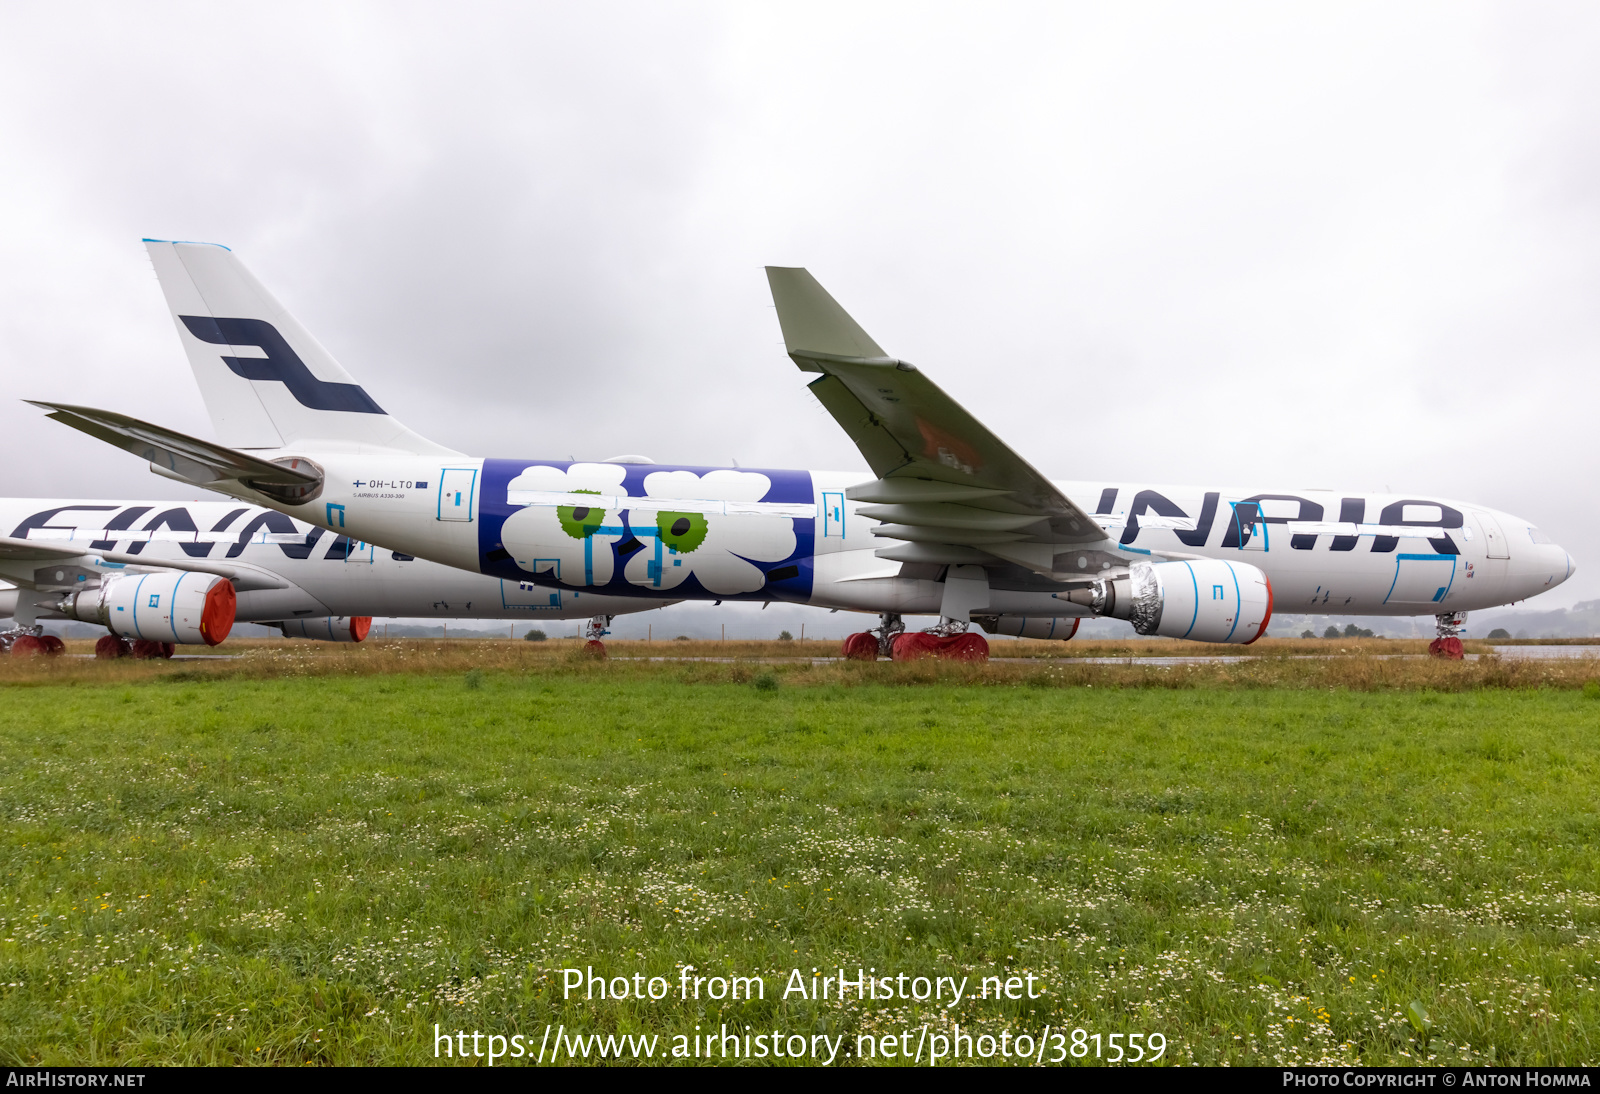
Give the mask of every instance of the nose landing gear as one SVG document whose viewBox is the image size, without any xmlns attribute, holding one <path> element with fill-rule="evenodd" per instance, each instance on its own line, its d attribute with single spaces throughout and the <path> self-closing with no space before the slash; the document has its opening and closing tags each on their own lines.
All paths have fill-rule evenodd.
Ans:
<svg viewBox="0 0 1600 1094">
<path fill-rule="evenodd" d="M 609 632 L 609 625 L 614 617 L 610 615 L 596 615 L 585 623 L 582 635 L 585 639 L 584 652 L 600 661 L 607 657 L 606 647 L 601 639 Z"/>
<path fill-rule="evenodd" d="M 1467 616 L 1466 612 L 1436 614 L 1437 636 L 1430 644 L 1428 650 L 1430 656 L 1441 659 L 1462 660 L 1464 656 L 1463 644 L 1459 635 L 1464 626 Z"/>
</svg>

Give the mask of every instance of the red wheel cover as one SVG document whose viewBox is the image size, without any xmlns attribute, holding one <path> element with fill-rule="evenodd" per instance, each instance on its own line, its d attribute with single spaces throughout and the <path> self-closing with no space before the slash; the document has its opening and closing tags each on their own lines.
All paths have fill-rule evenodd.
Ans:
<svg viewBox="0 0 1600 1094">
<path fill-rule="evenodd" d="M 1459 660 L 1464 659 L 1464 650 L 1462 642 L 1458 637 L 1451 636 L 1449 637 L 1437 638 L 1430 643 L 1428 651 L 1431 656 L 1442 659 Z"/>
<path fill-rule="evenodd" d="M 11 647 L 11 657 L 30 657 L 43 655 L 46 651 L 44 643 L 36 635 L 24 635 L 14 640 Z"/>
<path fill-rule="evenodd" d="M 943 640 L 944 644 L 936 655 L 945 659 L 969 661 L 987 661 L 990 654 L 988 642 L 982 635 L 969 632 L 964 634 L 953 636 Z"/>
<path fill-rule="evenodd" d="M 163 650 L 163 644 L 152 640 L 144 639 L 135 639 L 132 644 L 130 655 L 135 659 L 151 659 L 167 656 Z"/>
<path fill-rule="evenodd" d="M 891 653 L 893 659 L 899 661 L 935 657 L 942 659 L 973 661 L 986 661 L 989 656 L 989 645 L 983 636 L 972 632 L 946 637 L 942 637 L 922 632 L 906 632 L 896 636 L 892 644 Z"/>
<path fill-rule="evenodd" d="M 875 661 L 879 653 L 878 639 L 874 634 L 867 632 L 858 632 L 848 636 L 843 645 L 843 656 L 847 659 L 869 661 Z"/>
</svg>

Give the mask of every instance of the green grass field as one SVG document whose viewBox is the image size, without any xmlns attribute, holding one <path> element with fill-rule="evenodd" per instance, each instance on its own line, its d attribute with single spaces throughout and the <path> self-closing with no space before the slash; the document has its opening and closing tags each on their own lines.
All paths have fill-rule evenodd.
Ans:
<svg viewBox="0 0 1600 1094">
<path fill-rule="evenodd" d="M 1599 687 L 1564 677 L 1551 687 L 1484 686 L 1488 666 L 1426 666 L 1421 685 L 1355 687 L 1240 682 L 1239 668 L 1164 677 L 963 667 L 576 663 L 555 651 L 509 651 L 481 664 L 419 644 L 407 658 L 360 673 L 294 669 L 303 652 L 221 668 L 139 665 L 8 668 L 0 688 L 0 1057 L 10 1064 L 432 1063 L 435 1030 L 519 1034 L 537 1047 L 548 1023 L 581 1033 L 655 1034 L 667 1063 L 673 1038 L 727 1028 L 844 1038 L 838 1063 L 855 1063 L 858 1037 L 1028 1034 L 1082 1029 L 1089 1064 L 1096 1034 L 1161 1034 L 1165 1063 L 1594 1063 L 1600 1027 Z M 792 971 L 971 978 L 961 1003 L 780 997 Z M 562 999 L 562 968 L 590 966 L 607 976 L 661 976 L 672 988 L 662 1001 Z M 765 976 L 764 1000 L 677 999 L 683 965 L 702 977 Z M 981 978 L 1032 975 L 1037 999 L 978 999 Z"/>
</svg>

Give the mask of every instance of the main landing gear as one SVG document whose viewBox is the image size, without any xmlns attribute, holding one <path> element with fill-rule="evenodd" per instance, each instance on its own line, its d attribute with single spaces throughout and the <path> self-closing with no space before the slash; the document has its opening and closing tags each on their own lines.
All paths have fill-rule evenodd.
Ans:
<svg viewBox="0 0 1600 1094">
<path fill-rule="evenodd" d="M 610 615 L 596 615 L 585 623 L 582 636 L 585 640 L 583 649 L 585 653 L 597 659 L 604 660 L 607 656 L 606 647 L 601 639 L 609 633 L 609 625 L 614 617 Z"/>
<path fill-rule="evenodd" d="M 1443 659 L 1462 660 L 1464 656 L 1463 646 L 1460 635 L 1467 617 L 1466 612 L 1436 614 L 1437 636 L 1430 644 L 1428 650 L 1430 656 Z"/>
<path fill-rule="evenodd" d="M 881 657 L 891 657 L 894 640 L 906 629 L 899 613 L 881 613 L 880 626 L 876 630 L 853 633 L 846 638 L 843 647 L 843 657 L 853 660 L 875 661 Z"/>
<path fill-rule="evenodd" d="M 107 660 L 123 658 L 144 659 L 164 659 L 171 658 L 175 651 L 175 644 L 141 639 L 133 640 L 114 634 L 108 634 L 97 641 L 95 648 L 95 658 Z"/>
<path fill-rule="evenodd" d="M 0 652 L 9 652 L 10 656 L 23 658 L 43 656 L 50 657 L 59 656 L 64 650 L 64 643 L 59 637 L 42 633 L 42 627 L 35 626 L 27 629 L 17 628 L 0 633 Z"/>
<path fill-rule="evenodd" d="M 899 613 L 882 613 L 880 617 L 880 627 L 875 630 L 852 634 L 844 641 L 843 654 L 846 659 L 873 661 L 883 656 L 897 661 L 916 660 L 930 657 L 951 660 L 986 661 L 990 655 L 987 641 L 979 634 L 969 633 L 969 623 L 942 616 L 938 625 L 919 632 L 907 632 Z"/>
</svg>

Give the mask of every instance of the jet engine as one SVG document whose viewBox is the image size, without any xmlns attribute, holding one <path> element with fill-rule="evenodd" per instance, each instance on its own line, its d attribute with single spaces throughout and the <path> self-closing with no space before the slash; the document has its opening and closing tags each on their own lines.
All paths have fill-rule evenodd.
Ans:
<svg viewBox="0 0 1600 1094">
<path fill-rule="evenodd" d="M 337 642 L 361 642 L 368 635 L 372 622 L 371 617 L 354 617 L 331 616 L 288 620 L 276 624 L 286 637 L 306 638 Z"/>
<path fill-rule="evenodd" d="M 1069 640 L 1077 633 L 1081 617 L 1064 617 L 1001 615 L 988 616 L 976 615 L 972 617 L 987 633 L 1033 639 Z"/>
<path fill-rule="evenodd" d="M 1250 564 L 1213 559 L 1204 559 L 1157 563 L 1134 563 L 1127 576 L 1095 581 L 1090 586 L 1056 595 L 1091 609 L 1097 615 L 1129 620 L 1139 634 L 1221 643 L 1250 644 L 1265 633 L 1273 609 L 1272 587 L 1264 572 Z"/>
<path fill-rule="evenodd" d="M 115 634 L 129 638 L 180 644 L 202 644 L 215 646 L 227 638 L 235 619 L 236 593 L 229 579 L 200 572 L 166 572 L 108 574 L 98 585 L 69 594 L 54 607 L 69 619 L 103 625 Z"/>
</svg>

